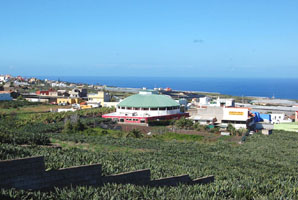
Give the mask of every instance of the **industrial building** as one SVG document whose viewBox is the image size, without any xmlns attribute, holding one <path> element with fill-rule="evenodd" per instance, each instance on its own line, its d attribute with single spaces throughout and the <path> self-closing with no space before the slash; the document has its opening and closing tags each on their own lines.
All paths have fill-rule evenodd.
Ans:
<svg viewBox="0 0 298 200">
<path fill-rule="evenodd" d="M 247 122 L 251 117 L 249 112 L 250 108 L 234 107 L 225 107 L 205 106 L 207 107 L 202 107 L 197 109 L 197 113 L 196 113 L 190 117 L 190 119 L 203 125 L 211 124 L 215 124 L 223 126 L 227 126 L 229 123 L 233 125 L 236 129 L 242 128 L 247 128 Z"/>
<path fill-rule="evenodd" d="M 188 117 L 188 113 L 181 112 L 180 108 L 180 104 L 171 98 L 170 96 L 157 94 L 157 92 L 153 91 L 142 90 L 137 94 L 128 97 L 122 101 L 117 105 L 116 112 L 104 115 L 103 114 L 103 118 L 110 118 L 116 121 L 121 123 L 125 123 L 144 124 L 150 122 L 148 121 L 178 119 L 183 116 Z"/>
</svg>

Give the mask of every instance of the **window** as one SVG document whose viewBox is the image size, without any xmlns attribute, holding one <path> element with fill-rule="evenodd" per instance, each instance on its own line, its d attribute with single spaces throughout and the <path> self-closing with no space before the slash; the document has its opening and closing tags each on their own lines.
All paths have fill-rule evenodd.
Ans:
<svg viewBox="0 0 298 200">
<path fill-rule="evenodd" d="M 166 107 L 161 107 L 163 108 L 159 108 L 159 110 L 166 110 Z"/>
<path fill-rule="evenodd" d="M 141 119 L 140 122 L 141 123 L 145 123 L 145 119 Z"/>
<path fill-rule="evenodd" d="M 127 110 L 132 110 L 132 107 L 127 107 Z"/>
<path fill-rule="evenodd" d="M 155 111 L 159 109 L 157 108 L 151 108 L 150 110 L 151 110 Z"/>
<path fill-rule="evenodd" d="M 120 122 L 124 122 L 124 119 L 122 118 L 120 118 Z"/>
<path fill-rule="evenodd" d="M 149 110 L 149 108 L 143 108 L 143 110 Z"/>
</svg>

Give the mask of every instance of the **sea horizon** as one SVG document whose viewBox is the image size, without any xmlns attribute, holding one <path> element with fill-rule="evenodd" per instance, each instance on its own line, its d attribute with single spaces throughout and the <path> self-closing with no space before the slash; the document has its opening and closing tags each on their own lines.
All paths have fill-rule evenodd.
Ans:
<svg viewBox="0 0 298 200">
<path fill-rule="evenodd" d="M 98 85 L 104 85 L 114 87 L 141 88 L 145 87 L 149 89 L 158 88 L 166 88 L 168 87 L 174 90 L 189 91 L 205 92 L 225 94 L 225 95 L 240 96 L 265 97 L 270 98 L 290 99 L 297 100 L 298 98 L 297 88 L 298 82 L 298 78 L 243 78 L 237 77 L 239 78 L 205 77 L 147 77 L 125 76 L 36 76 L 37 78 L 44 79 L 66 81 L 64 82 L 80 83 Z"/>
</svg>

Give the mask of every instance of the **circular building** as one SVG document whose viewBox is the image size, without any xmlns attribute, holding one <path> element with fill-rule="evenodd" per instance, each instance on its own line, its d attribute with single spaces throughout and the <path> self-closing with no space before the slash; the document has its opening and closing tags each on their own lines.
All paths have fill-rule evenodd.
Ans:
<svg viewBox="0 0 298 200">
<path fill-rule="evenodd" d="M 180 111 L 180 104 L 171 98 L 170 96 L 157 94 L 156 92 L 152 91 L 140 91 L 139 93 L 128 97 L 122 101 L 117 105 L 116 112 L 104 115 L 102 116 L 105 118 L 110 118 L 121 123 L 148 123 L 148 121 L 161 120 L 168 120 L 176 118 L 179 118 L 183 116 L 188 116 L 188 113 L 184 113 Z"/>
</svg>

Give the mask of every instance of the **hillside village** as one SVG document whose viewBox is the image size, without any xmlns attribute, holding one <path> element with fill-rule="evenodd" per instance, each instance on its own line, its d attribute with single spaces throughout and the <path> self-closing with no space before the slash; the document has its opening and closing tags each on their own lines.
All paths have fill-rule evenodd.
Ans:
<svg viewBox="0 0 298 200">
<path fill-rule="evenodd" d="M 130 124 L 134 125 L 147 126 L 155 121 L 159 123 L 183 117 L 195 123 L 213 128 L 217 128 L 222 135 L 231 135 L 227 128 L 230 124 L 236 129 L 240 129 L 247 130 L 247 134 L 251 134 L 260 131 L 264 134 L 271 134 L 274 127 L 278 127 L 278 124 L 286 124 L 288 127 L 298 121 L 298 105 L 296 101 L 278 99 L 260 98 L 240 98 L 236 97 L 224 98 L 220 94 L 212 93 L 203 93 L 183 91 L 174 91 L 170 88 L 154 88 L 152 91 L 145 88 L 126 88 L 110 87 L 102 85 L 94 85 L 71 83 L 62 81 L 42 80 L 35 78 L 25 78 L 20 76 L 14 77 L 10 75 L 0 75 L 0 101 L 23 100 L 52 105 L 59 105 L 60 107 L 56 109 L 50 109 L 49 112 L 65 112 L 103 107 L 114 108 L 115 112 L 103 115 L 104 118 L 109 118 L 120 124 Z"/>
<path fill-rule="evenodd" d="M 165 198 L 176 199 L 176 195 L 181 195 L 181 199 L 212 199 L 216 190 L 216 195 L 222 199 L 229 198 L 253 199 L 257 197 L 280 197 L 281 191 L 285 198 L 297 199 L 296 188 L 297 180 L 292 178 L 297 172 L 297 121 L 297 108 L 296 101 L 247 97 L 235 97 L 213 93 L 182 91 L 176 91 L 169 88 L 123 88 L 107 86 L 82 84 L 20 77 L 1 76 L 0 109 L 0 177 L 0 199 L 23 199 L 29 196 L 35 199 L 75 199 L 82 195 L 82 191 L 89 191 L 81 198 L 108 199 L 128 199 L 132 196 L 142 197 L 146 196 L 150 199 L 159 199 L 159 192 L 165 194 Z"/>
</svg>

